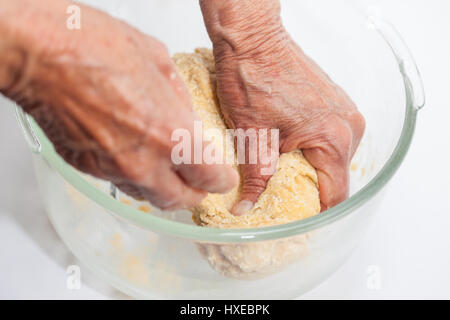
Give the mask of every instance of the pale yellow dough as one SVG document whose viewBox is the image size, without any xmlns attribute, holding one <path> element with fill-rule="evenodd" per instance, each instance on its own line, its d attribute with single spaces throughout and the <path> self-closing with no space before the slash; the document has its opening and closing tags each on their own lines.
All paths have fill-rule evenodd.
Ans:
<svg viewBox="0 0 450 320">
<path fill-rule="evenodd" d="M 269 181 L 267 188 L 259 198 L 253 209 L 243 216 L 235 216 L 230 213 L 230 209 L 238 198 L 240 189 L 239 185 L 227 194 L 209 194 L 198 207 L 192 209 L 194 222 L 202 226 L 220 228 L 254 228 L 282 224 L 310 217 L 320 212 L 320 206 L 317 175 L 313 167 L 305 160 L 300 151 L 281 154 L 275 173 Z M 307 249 L 307 235 L 302 235 L 289 238 L 255 243 L 210 245 L 199 245 L 201 253 L 205 256 L 213 268 L 225 275 L 237 278 L 257 278 L 276 271 L 282 267 L 304 255 Z M 181 75 L 187 86 L 192 98 L 194 109 L 203 121 L 203 129 L 217 128 L 225 133 L 226 126 L 221 116 L 218 102 L 215 92 L 215 69 L 213 56 L 210 49 L 197 49 L 191 54 L 176 54 L 173 58 Z M 235 156 L 234 149 L 224 147 L 232 144 L 232 140 L 224 138 L 224 141 L 214 141 L 227 151 L 226 155 L 228 161 L 232 162 Z M 234 164 L 235 170 L 239 168 Z"/>
</svg>

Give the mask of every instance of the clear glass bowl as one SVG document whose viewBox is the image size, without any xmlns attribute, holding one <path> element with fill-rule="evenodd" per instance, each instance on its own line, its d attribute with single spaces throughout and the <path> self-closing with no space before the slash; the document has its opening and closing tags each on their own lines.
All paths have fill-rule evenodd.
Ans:
<svg viewBox="0 0 450 320">
<path fill-rule="evenodd" d="M 421 79 L 410 53 L 395 29 L 380 17 L 373 8 L 367 11 L 360 1 L 306 0 L 300 1 L 282 1 L 283 17 L 286 27 L 296 41 L 348 92 L 366 118 L 367 131 L 351 165 L 351 198 L 318 216 L 292 223 L 266 228 L 239 230 L 203 228 L 194 225 L 188 211 L 164 213 L 153 207 L 151 212 L 141 203 L 129 199 L 107 183 L 79 173 L 65 162 L 55 153 L 51 144 L 34 122 L 17 109 L 18 120 L 34 154 L 34 162 L 43 200 L 50 219 L 62 239 L 75 255 L 102 278 L 123 292 L 138 298 L 237 299 L 241 298 L 276 299 L 296 297 L 320 283 L 341 265 L 358 243 L 378 205 L 389 181 L 405 157 L 413 135 L 417 112 L 425 103 Z M 166 43 L 172 53 L 192 51 L 196 47 L 210 47 L 197 1 L 165 0 L 109 1 L 85 1 L 125 20 Z M 284 267 L 278 266 L 272 274 L 250 280 L 230 278 L 213 269 L 200 253 L 206 248 L 215 249 L 226 263 L 233 264 L 224 253 L 224 249 L 239 250 L 252 254 L 252 249 L 267 245 L 273 248 L 281 241 L 295 241 L 302 238 L 302 255 Z"/>
</svg>

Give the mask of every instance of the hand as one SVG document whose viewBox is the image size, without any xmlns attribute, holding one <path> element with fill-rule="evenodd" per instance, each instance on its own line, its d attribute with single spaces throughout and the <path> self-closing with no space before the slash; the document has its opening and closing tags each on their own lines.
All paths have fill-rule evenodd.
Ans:
<svg viewBox="0 0 450 320">
<path fill-rule="evenodd" d="M 225 192 L 236 184 L 238 178 L 231 167 L 216 165 L 174 165 L 171 160 L 171 150 L 175 142 L 170 142 L 173 130 L 183 128 L 193 133 L 194 116 L 189 95 L 170 58 L 165 46 L 155 39 L 144 35 L 128 25 L 89 7 L 81 6 L 82 18 L 81 30 L 66 30 L 65 11 L 69 1 L 47 1 L 45 9 L 29 0 L 27 6 L 21 6 L 25 13 L 16 8 L 11 7 L 11 16 L 16 10 L 29 19 L 22 21 L 16 19 L 0 28 L 4 39 L 0 56 L 3 61 L 9 61 L 8 67 L 1 70 L 0 91 L 15 101 L 38 122 L 63 158 L 79 170 L 111 181 L 124 191 L 138 198 L 144 198 L 163 209 L 187 208 L 198 204 L 207 192 Z"/>
<path fill-rule="evenodd" d="M 246 0 L 239 2 L 233 0 L 224 4 L 216 4 L 219 9 L 213 7 L 212 2 L 206 0 L 201 2 L 206 24 L 210 37 L 213 42 L 217 76 L 218 94 L 223 114 L 230 127 L 246 129 L 253 128 L 278 128 L 280 135 L 280 153 L 287 152 L 298 149 L 302 149 L 304 156 L 317 170 L 322 211 L 335 205 L 348 197 L 349 183 L 349 164 L 364 132 L 365 122 L 355 105 L 343 90 L 334 83 L 294 42 L 282 26 L 278 1 L 264 0 L 257 2 Z M 243 177 L 242 195 L 232 211 L 239 216 L 250 209 L 265 188 L 270 176 L 261 176 L 260 165 L 245 164 L 241 166 Z"/>
</svg>

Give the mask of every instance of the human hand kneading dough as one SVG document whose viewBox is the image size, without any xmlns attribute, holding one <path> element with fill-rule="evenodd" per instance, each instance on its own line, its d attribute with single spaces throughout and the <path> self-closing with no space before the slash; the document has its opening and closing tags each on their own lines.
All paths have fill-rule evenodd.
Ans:
<svg viewBox="0 0 450 320">
<path fill-rule="evenodd" d="M 72 2 L 63 0 L 36 1 L 32 0 L 0 0 L 0 92 L 18 103 L 27 113 L 31 114 L 53 143 L 57 152 L 70 164 L 82 171 L 113 182 L 122 190 L 137 198 L 144 198 L 162 209 L 188 208 L 198 204 L 208 192 L 226 192 L 237 183 L 237 174 L 227 165 L 174 165 L 171 159 L 172 142 L 171 137 L 173 130 L 182 128 L 193 132 L 194 118 L 190 97 L 164 45 L 154 38 L 145 35 L 130 26 L 99 11 L 80 4 L 82 15 L 82 28 L 74 32 L 66 28 L 66 9 Z"/>
<path fill-rule="evenodd" d="M 216 66 L 218 93 L 222 112 L 229 127 L 245 129 L 278 128 L 280 132 L 280 153 L 301 149 L 305 157 L 317 171 L 318 176 L 322 211 L 339 203 L 348 197 L 349 183 L 349 164 L 364 132 L 365 121 L 350 98 L 295 44 L 283 27 L 280 16 L 280 5 L 278 0 L 201 0 L 201 5 L 207 29 L 213 44 Z M 265 189 L 270 176 L 261 174 L 260 164 L 245 164 L 240 166 L 243 179 L 241 198 L 235 205 L 232 211 L 239 216 L 251 208 L 259 196 Z"/>
</svg>

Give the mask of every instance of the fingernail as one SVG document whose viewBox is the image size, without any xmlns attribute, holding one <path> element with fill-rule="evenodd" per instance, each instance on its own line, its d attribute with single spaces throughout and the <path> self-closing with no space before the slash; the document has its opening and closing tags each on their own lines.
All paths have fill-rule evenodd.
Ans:
<svg viewBox="0 0 450 320">
<path fill-rule="evenodd" d="M 241 201 L 233 207 L 232 212 L 233 215 L 239 216 L 243 215 L 249 211 L 253 207 L 253 203 L 251 201 L 245 200 L 243 200 Z"/>
</svg>

